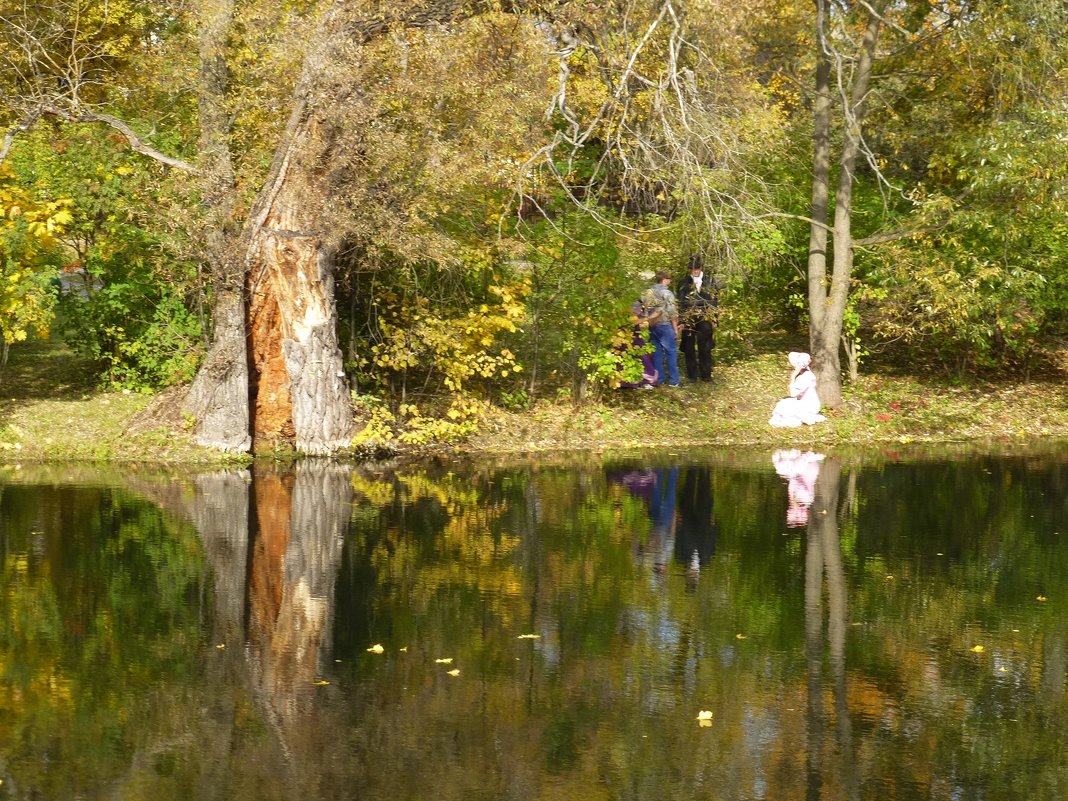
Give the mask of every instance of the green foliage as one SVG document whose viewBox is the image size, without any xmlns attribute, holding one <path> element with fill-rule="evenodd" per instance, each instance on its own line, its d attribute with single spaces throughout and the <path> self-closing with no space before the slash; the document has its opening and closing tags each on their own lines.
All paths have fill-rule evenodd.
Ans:
<svg viewBox="0 0 1068 801">
<path fill-rule="evenodd" d="M 201 322 L 192 309 L 200 300 L 196 267 L 188 257 L 189 242 L 159 206 L 160 193 L 165 191 L 174 199 L 182 197 L 182 186 L 163 183 L 159 166 L 150 166 L 99 129 L 83 129 L 66 136 L 49 138 L 40 133 L 23 139 L 12 163 L 21 181 L 46 196 L 69 198 L 69 220 L 57 238 L 64 248 L 71 289 L 60 301 L 59 330 L 72 348 L 94 360 L 100 369 L 102 381 L 131 389 L 159 388 L 191 379 L 202 351 Z"/>
<path fill-rule="evenodd" d="M 639 277 L 617 263 L 619 255 L 615 233 L 595 220 L 588 210 L 569 208 L 561 202 L 562 211 L 550 219 L 539 220 L 524 230 L 529 246 L 529 275 L 531 290 L 527 302 L 528 309 L 522 339 L 517 346 L 531 376 L 527 387 L 533 396 L 546 386 L 579 385 L 590 378 L 611 384 L 618 381 L 617 369 L 624 363 L 619 350 L 631 340 L 630 305 L 639 297 L 642 286 Z"/>
<path fill-rule="evenodd" d="M 1013 367 L 1026 371 L 1042 361 L 1051 346 L 1057 346 L 1066 332 L 1068 295 L 1068 226 L 1064 223 L 1068 209 L 1060 188 L 1068 175 L 1068 133 L 1062 115 L 1037 110 L 1016 120 L 999 121 L 951 144 L 932 163 L 932 176 L 971 195 L 968 204 L 956 209 L 947 198 L 932 198 L 935 210 L 951 209 L 950 223 L 931 235 L 892 245 L 868 273 L 869 318 L 876 334 L 909 353 L 934 355 L 951 374 L 972 368 Z"/>
<path fill-rule="evenodd" d="M 57 235 L 71 219 L 67 200 L 39 202 L 18 186 L 9 170 L 0 164 L 0 346 L 2 353 L 0 368 L 6 362 L 9 345 L 26 340 L 31 332 L 40 337 L 47 337 L 52 322 L 55 293 L 54 282 L 59 255 Z"/>
</svg>

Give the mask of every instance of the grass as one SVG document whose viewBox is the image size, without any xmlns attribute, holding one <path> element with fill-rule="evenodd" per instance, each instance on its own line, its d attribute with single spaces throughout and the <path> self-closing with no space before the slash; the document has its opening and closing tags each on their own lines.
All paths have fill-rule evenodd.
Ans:
<svg viewBox="0 0 1068 801">
<path fill-rule="evenodd" d="M 83 360 L 61 343 L 49 341 L 36 341 L 13 346 L 7 367 L 0 378 L 0 462 L 65 461 L 118 462 L 149 462 L 157 464 L 222 464 L 226 459 L 196 444 L 191 435 L 169 415 L 167 419 L 153 419 L 149 406 L 159 406 L 160 397 L 123 391 L 102 391 L 96 385 L 96 374 Z"/>
<path fill-rule="evenodd" d="M 730 365 L 717 365 L 713 383 L 686 384 L 679 390 L 663 388 L 652 391 L 621 390 L 605 395 L 599 402 L 576 407 L 543 403 L 521 413 L 496 412 L 479 434 L 463 447 L 467 450 L 530 452 L 572 449 L 590 450 L 668 448 L 712 446 L 834 447 L 848 445 L 942 443 L 1068 439 L 1068 396 L 1062 382 L 1049 380 L 1024 383 L 976 383 L 959 387 L 936 378 L 873 373 L 861 376 L 856 384 L 846 386 L 843 407 L 827 412 L 827 423 L 795 429 L 774 429 L 767 422 L 775 402 L 785 394 L 789 373 L 783 351 L 765 353 Z"/>
<path fill-rule="evenodd" d="M 1068 394 L 1062 381 L 1044 380 L 1021 383 L 975 382 L 959 386 L 933 377 L 871 372 L 846 389 L 843 407 L 829 412 L 827 423 L 798 429 L 773 429 L 766 423 L 773 405 L 784 393 L 790 371 L 784 359 L 785 343 L 774 343 L 773 351 L 715 368 L 715 382 L 654 391 L 616 390 L 578 406 L 566 402 L 539 402 L 523 411 L 493 410 L 478 433 L 448 451 L 471 455 L 543 454 L 565 451 L 596 453 L 637 451 L 690 452 L 697 448 L 794 447 L 830 450 L 878 445 L 899 449 L 916 444 L 974 445 L 1068 442 Z M 98 390 L 92 370 L 65 346 L 52 342 L 35 342 L 13 346 L 9 365 L 0 379 L 0 462 L 135 462 L 165 465 L 232 465 L 233 459 L 198 446 L 177 409 L 180 390 L 154 395 Z"/>
</svg>

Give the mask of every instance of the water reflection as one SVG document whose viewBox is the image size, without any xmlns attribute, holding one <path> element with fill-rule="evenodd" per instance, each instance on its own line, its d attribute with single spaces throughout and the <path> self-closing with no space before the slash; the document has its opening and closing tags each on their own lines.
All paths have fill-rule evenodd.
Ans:
<svg viewBox="0 0 1068 801">
<path fill-rule="evenodd" d="M 805 510 L 813 506 L 815 513 L 808 525 L 805 561 L 805 648 L 807 672 L 807 799 L 820 799 L 826 773 L 839 779 L 834 783 L 844 789 L 842 795 L 852 801 L 860 797 L 856 774 L 852 732 L 852 717 L 848 704 L 846 657 L 846 637 L 849 629 L 846 584 L 839 533 L 838 506 L 841 467 L 838 459 L 825 460 L 823 455 L 801 454 L 776 461 L 776 469 L 781 476 L 783 462 L 790 462 L 790 477 L 803 485 L 803 498 L 808 500 Z M 824 748 L 824 718 L 823 699 L 824 623 L 823 602 L 825 589 L 827 599 L 826 632 L 827 660 L 829 664 L 836 736 L 833 749 Z M 803 503 L 791 493 L 791 503 Z M 804 482 L 809 477 L 814 479 L 810 485 Z"/>
<path fill-rule="evenodd" d="M 786 521 L 787 527 L 804 527 L 808 525 L 809 510 L 815 498 L 816 483 L 820 473 L 820 466 L 825 457 L 823 454 L 792 449 L 775 451 L 772 457 L 772 461 L 778 474 L 787 480 L 788 502 Z"/>
<path fill-rule="evenodd" d="M 1068 792 L 1068 710 L 1064 689 L 1068 667 L 1068 459 L 861 464 L 833 455 L 777 456 L 772 470 L 766 453 L 750 464 L 630 464 L 617 468 L 397 469 L 367 474 L 329 465 L 227 472 L 179 480 L 119 476 L 125 488 L 0 484 L 0 798 L 333 799 L 745 798 L 846 800 L 867 798 L 1060 799 Z M 807 507 L 804 536 L 783 538 L 783 478 L 796 481 L 791 503 Z M 698 727 L 697 710 L 711 710 L 712 726 Z"/>
<path fill-rule="evenodd" d="M 718 526 L 715 520 L 710 468 L 705 465 L 683 468 L 634 469 L 609 471 L 609 480 L 623 487 L 646 507 L 651 525 L 648 540 L 639 550 L 640 555 L 647 560 L 656 573 L 663 573 L 674 556 L 675 562 L 687 568 L 691 582 L 695 582 L 715 552 Z"/>
</svg>

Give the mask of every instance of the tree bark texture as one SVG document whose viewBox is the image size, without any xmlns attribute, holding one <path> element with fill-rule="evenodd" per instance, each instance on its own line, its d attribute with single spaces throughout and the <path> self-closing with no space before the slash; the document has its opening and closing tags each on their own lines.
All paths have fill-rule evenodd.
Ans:
<svg viewBox="0 0 1068 801">
<path fill-rule="evenodd" d="M 825 365 L 833 364 L 834 354 L 825 354 L 822 335 L 825 325 L 827 301 L 827 262 L 829 197 L 831 153 L 830 144 L 832 120 L 831 85 L 831 61 L 825 34 L 826 10 L 823 0 L 816 0 L 817 12 L 815 94 L 813 109 L 813 155 L 810 238 L 808 257 L 808 302 L 810 317 L 810 348 L 821 400 L 828 405 L 832 405 L 829 398 L 824 395 Z"/>
<path fill-rule="evenodd" d="M 822 98 L 830 98 L 831 70 L 829 46 L 824 30 L 827 8 L 824 0 L 817 0 L 817 96 L 814 115 L 813 221 L 810 230 L 809 277 L 810 343 L 819 396 L 826 406 L 837 408 L 842 403 L 842 380 L 840 354 L 844 317 L 852 271 L 852 242 L 851 219 L 853 188 L 856 163 L 862 147 L 862 129 L 866 102 L 885 1 L 869 12 L 864 36 L 850 75 L 846 75 L 842 61 L 838 65 L 838 84 L 842 88 L 843 134 L 834 204 L 834 219 L 832 229 L 832 272 L 829 287 L 826 274 L 826 195 L 829 185 L 829 164 L 830 104 L 822 105 Z M 824 245 L 822 251 L 816 246 L 821 240 Z M 828 184 L 820 188 L 820 181 Z"/>
<path fill-rule="evenodd" d="M 326 455 L 348 444 L 350 438 L 351 408 L 338 337 L 333 278 L 333 249 L 314 216 L 321 203 L 317 186 L 321 179 L 298 157 L 307 140 L 316 137 L 316 120 L 308 118 L 294 135 L 248 239 L 248 326 L 250 346 L 253 435 L 259 445 L 291 440 L 302 453 Z"/>
<path fill-rule="evenodd" d="M 278 738 L 295 797 L 320 797 L 320 784 L 331 776 L 323 767 L 337 739 L 332 734 L 341 723 L 330 718 L 332 705 L 315 702 L 325 690 L 315 685 L 327 670 L 324 660 L 331 648 L 334 590 L 352 499 L 351 472 L 337 465 L 311 460 L 300 463 L 294 473 L 257 472 L 253 479 L 256 533 L 251 551 L 249 591 L 248 664 L 257 703 Z"/>
<path fill-rule="evenodd" d="M 251 447 L 249 404 L 249 379 L 243 290 L 244 266 L 235 256 L 234 244 L 237 227 L 234 220 L 236 189 L 229 139 L 229 74 L 226 57 L 226 48 L 234 17 L 234 0 L 201 0 L 197 8 L 200 15 L 198 113 L 200 129 L 199 150 L 199 170 L 205 214 L 204 253 L 214 282 L 213 322 L 214 326 L 212 345 L 185 401 L 184 408 L 198 420 L 197 440 L 202 444 L 230 452 L 248 452 Z"/>
<path fill-rule="evenodd" d="M 353 12 L 346 0 L 339 0 L 323 15 L 319 32 L 309 40 L 300 77 L 293 94 L 289 124 L 276 150 L 270 173 L 239 238 L 218 225 L 211 230 L 221 232 L 212 266 L 221 277 L 215 301 L 215 338 L 185 406 L 198 419 L 197 441 L 228 451 L 249 451 L 287 442 L 305 454 L 326 455 L 350 443 L 352 414 L 337 333 L 332 266 L 336 232 L 325 230 L 317 211 L 329 198 L 330 149 L 317 138 L 324 132 L 315 111 L 335 107 L 340 92 L 351 98 L 360 87 L 330 83 L 329 69 L 338 54 L 401 27 L 415 28 L 445 26 L 490 11 L 521 13 L 553 5 L 549 2 L 488 2 L 484 0 L 427 0 L 385 8 L 367 17 Z M 211 113 L 226 93 L 226 77 L 215 57 L 226 40 L 223 32 L 232 22 L 233 0 L 203 0 L 202 26 L 201 122 L 212 130 L 202 136 L 201 146 L 208 155 L 226 141 L 225 119 Z M 221 218 L 228 209 L 223 195 L 206 195 Z M 204 156 L 219 174 L 229 162 Z M 315 145 L 316 158 L 309 158 L 308 144 Z"/>
</svg>

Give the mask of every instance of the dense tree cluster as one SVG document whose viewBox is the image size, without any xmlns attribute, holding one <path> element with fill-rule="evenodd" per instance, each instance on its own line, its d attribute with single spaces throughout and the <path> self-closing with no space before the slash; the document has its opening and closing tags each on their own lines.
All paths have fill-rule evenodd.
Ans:
<svg viewBox="0 0 1068 801">
<path fill-rule="evenodd" d="M 52 224 L 32 246 L 0 243 L 13 284 L 64 288 L 58 307 L 29 291 L 0 308 L 5 344 L 59 316 L 59 331 L 100 365 L 102 380 L 146 389 L 193 380 L 186 405 L 204 443 L 236 451 L 287 441 L 307 453 L 327 453 L 352 442 L 353 412 L 417 439 L 461 433 L 487 400 L 514 406 L 610 384 L 630 368 L 618 345 L 644 273 L 664 267 L 679 273 L 688 253 L 701 252 L 722 286 L 720 344 L 726 354 L 744 351 L 756 333 L 775 328 L 807 329 L 825 401 L 840 402 L 842 373 L 856 375 L 863 357 L 935 364 L 951 375 L 996 365 L 1024 372 L 1049 366 L 1063 345 L 1068 299 L 1065 216 L 1067 11 L 1053 0 L 858 2 L 619 0 L 610 3 L 344 0 L 145 2 L 138 0 L 0 0 L 1 180 L 10 230 L 30 231 L 38 209 L 51 209 Z"/>
</svg>

